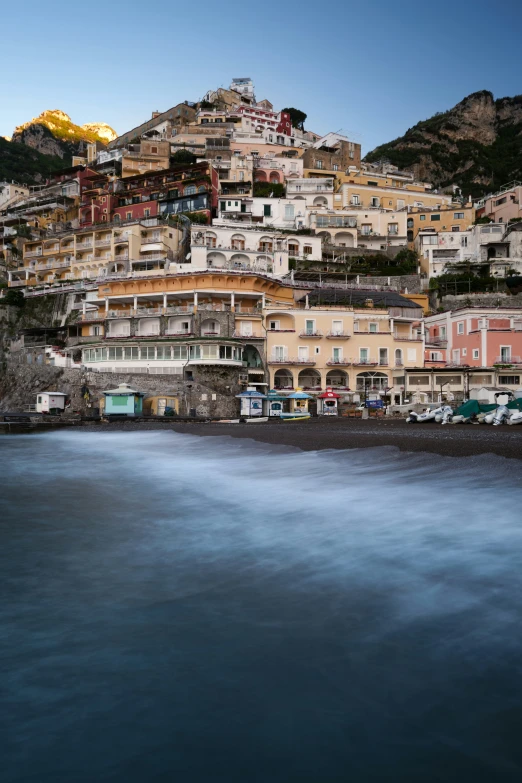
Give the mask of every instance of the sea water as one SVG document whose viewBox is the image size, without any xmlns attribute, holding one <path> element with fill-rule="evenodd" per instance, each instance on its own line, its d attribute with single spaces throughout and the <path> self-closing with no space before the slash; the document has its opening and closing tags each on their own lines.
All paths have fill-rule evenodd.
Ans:
<svg viewBox="0 0 522 783">
<path fill-rule="evenodd" d="M 242 440 L 163 433 L 60 433 L 1 437 L 0 604 L 0 780 L 4 783 L 146 783 L 150 781 L 312 783 L 335 781 L 522 781 L 522 494 L 519 463 L 494 457 L 455 459 L 401 453 L 392 448 L 304 453 Z"/>
</svg>

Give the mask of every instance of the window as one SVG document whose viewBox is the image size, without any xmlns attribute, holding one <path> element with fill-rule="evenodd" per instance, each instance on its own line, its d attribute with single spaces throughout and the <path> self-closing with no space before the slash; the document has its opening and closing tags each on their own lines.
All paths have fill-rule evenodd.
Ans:
<svg viewBox="0 0 522 783">
<path fill-rule="evenodd" d="M 280 321 L 278 320 L 272 320 L 270 321 L 269 322 L 269 330 L 276 331 L 280 330 Z"/>
<path fill-rule="evenodd" d="M 388 364 L 388 349 L 386 348 L 383 348 L 379 349 L 379 365 L 383 366 L 387 366 Z"/>
<path fill-rule="evenodd" d="M 367 185 L 369 186 L 373 186 L 377 187 L 378 186 L 378 182 L 374 181 L 367 181 Z"/>
<path fill-rule="evenodd" d="M 441 352 L 436 351 L 432 351 L 431 353 L 430 351 L 430 361 L 440 361 L 442 360 L 442 356 Z"/>
<path fill-rule="evenodd" d="M 338 164 L 333 164 L 333 170 L 338 172 L 339 168 Z"/>
<path fill-rule="evenodd" d="M 359 354 L 360 362 L 364 363 L 368 362 L 368 349 L 366 348 L 360 348 L 359 350 Z"/>
<path fill-rule="evenodd" d="M 336 347 L 332 349 L 332 359 L 334 362 L 338 362 L 342 360 L 342 348 Z"/>
<path fill-rule="evenodd" d="M 188 195 L 192 195 L 196 194 L 197 190 L 195 185 L 190 185 L 184 188 L 184 195 L 186 196 Z"/>
<path fill-rule="evenodd" d="M 308 346 L 299 346 L 298 351 L 298 356 L 299 360 L 304 361 L 308 360 L 309 358 L 309 351 Z"/>
<path fill-rule="evenodd" d="M 461 237 L 461 247 L 467 247 L 468 245 L 468 238 L 467 236 L 465 237 Z"/>
<path fill-rule="evenodd" d="M 352 205 L 360 205 L 360 199 L 359 195 L 352 195 L 351 200 Z"/>
<path fill-rule="evenodd" d="M 451 229 L 452 232 L 457 233 L 455 232 L 460 232 L 460 226 L 452 226 Z"/>
<path fill-rule="evenodd" d="M 323 167 L 323 162 L 321 160 L 317 160 L 316 163 L 316 168 L 318 169 L 322 169 Z"/>
<path fill-rule="evenodd" d="M 341 320 L 336 320 L 332 321 L 332 334 L 337 335 L 339 335 L 343 333 L 343 321 Z"/>
<path fill-rule="evenodd" d="M 284 361 L 286 358 L 286 346 L 274 346 L 273 353 L 274 359 L 277 361 Z"/>
<path fill-rule="evenodd" d="M 440 214 L 432 214 L 431 216 L 430 214 L 430 219 L 432 222 L 439 221 L 441 217 Z"/>
<path fill-rule="evenodd" d="M 500 361 L 502 362 L 506 361 L 507 362 L 511 361 L 511 346 L 500 346 Z"/>
<path fill-rule="evenodd" d="M 419 218 L 420 221 L 425 221 L 426 219 L 426 215 L 420 215 Z"/>
<path fill-rule="evenodd" d="M 467 348 L 464 347 L 462 350 L 462 356 L 467 356 Z"/>
<path fill-rule="evenodd" d="M 397 202 L 397 210 L 404 209 L 405 205 L 405 200 L 403 199 L 398 199 Z"/>
<path fill-rule="evenodd" d="M 148 218 L 149 216 L 150 218 L 150 208 L 146 208 L 144 211 L 144 217 Z"/>
<path fill-rule="evenodd" d="M 312 253 L 312 247 L 308 245 L 304 245 L 303 252 L 304 256 L 313 254 Z"/>
<path fill-rule="evenodd" d="M 289 220 L 294 218 L 294 205 L 285 205 L 285 220 Z"/>
<path fill-rule="evenodd" d="M 388 225 L 388 234 L 393 235 L 398 235 L 398 224 L 396 223 L 391 223 L 389 224 Z"/>
<path fill-rule="evenodd" d="M 457 334 L 460 335 L 464 334 L 464 322 L 459 322 L 457 325 Z"/>
<path fill-rule="evenodd" d="M 473 353 L 472 355 L 474 360 L 480 359 L 479 358 L 479 349 L 473 349 Z"/>
<path fill-rule="evenodd" d="M 370 205 L 373 207 L 379 207 L 380 205 L 380 199 L 377 197 L 372 197 L 370 200 Z"/>
<path fill-rule="evenodd" d="M 264 217 L 271 217 L 271 205 L 269 204 L 264 204 L 263 207 L 263 213 Z"/>
<path fill-rule="evenodd" d="M 315 321 L 313 320 L 306 320 L 305 323 L 305 330 L 306 334 L 314 334 L 315 332 Z"/>
<path fill-rule="evenodd" d="M 518 385 L 520 381 L 520 376 L 516 375 L 501 375 L 498 379 L 500 385 Z"/>
<path fill-rule="evenodd" d="M 377 333 L 378 329 L 378 324 L 376 323 L 370 323 L 369 326 L 369 332 L 372 333 Z"/>
<path fill-rule="evenodd" d="M 464 212 L 455 212 L 454 215 L 454 219 L 464 219 Z"/>
<path fill-rule="evenodd" d="M 446 337 L 446 328 L 445 326 L 441 326 L 440 329 L 440 335 L 441 339 L 445 339 Z"/>
<path fill-rule="evenodd" d="M 158 152 L 158 147 L 156 146 L 151 146 L 151 154 L 157 154 Z"/>
<path fill-rule="evenodd" d="M 132 212 L 127 212 L 126 215 L 126 219 L 132 219 Z"/>
</svg>

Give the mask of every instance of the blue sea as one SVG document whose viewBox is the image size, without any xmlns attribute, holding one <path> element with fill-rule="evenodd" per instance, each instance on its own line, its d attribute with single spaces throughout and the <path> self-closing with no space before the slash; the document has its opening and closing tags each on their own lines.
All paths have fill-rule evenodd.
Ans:
<svg viewBox="0 0 522 783">
<path fill-rule="evenodd" d="M 522 781 L 522 492 L 519 463 L 492 456 L 456 459 L 382 449 L 306 452 L 219 437 L 204 438 L 167 432 L 123 433 L 62 432 L 1 437 L 0 526 L 0 782 L 5 783 L 235 783 L 426 782 Z"/>
</svg>

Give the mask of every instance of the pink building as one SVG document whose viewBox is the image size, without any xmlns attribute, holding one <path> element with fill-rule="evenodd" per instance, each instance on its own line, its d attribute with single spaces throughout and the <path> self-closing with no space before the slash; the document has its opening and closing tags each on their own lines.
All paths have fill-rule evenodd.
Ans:
<svg viewBox="0 0 522 783">
<path fill-rule="evenodd" d="M 241 105 L 236 110 L 237 113 L 249 119 L 254 129 L 262 131 L 266 130 L 270 130 L 275 133 L 290 136 L 292 135 L 292 126 L 290 116 L 286 111 L 276 112 L 257 106 L 253 107 Z"/>
<path fill-rule="evenodd" d="M 510 220 L 517 218 L 522 218 L 522 182 L 515 181 L 505 186 L 498 192 L 487 196 L 478 203 L 476 213 L 477 217 L 489 217 L 494 223 L 509 223 Z"/>
<path fill-rule="evenodd" d="M 425 367 L 494 367 L 494 365 L 522 365 L 522 308 L 467 307 L 430 316 L 425 319 Z"/>
</svg>

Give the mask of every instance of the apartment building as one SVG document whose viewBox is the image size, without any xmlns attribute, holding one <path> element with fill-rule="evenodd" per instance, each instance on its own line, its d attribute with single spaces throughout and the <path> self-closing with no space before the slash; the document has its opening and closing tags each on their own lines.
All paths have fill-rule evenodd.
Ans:
<svg viewBox="0 0 522 783">
<path fill-rule="evenodd" d="M 164 112 L 154 111 L 151 118 L 140 125 L 123 134 L 109 143 L 106 147 L 110 150 L 122 147 L 126 147 L 129 144 L 134 143 L 145 134 L 155 133 L 159 137 L 166 139 L 171 137 L 175 129 L 190 122 L 195 122 L 196 114 L 195 104 L 185 101 Z"/>
<path fill-rule="evenodd" d="M 30 191 L 28 187 L 12 182 L 2 181 L 0 184 L 0 210 L 8 208 L 9 204 L 22 197 L 29 195 Z"/>
<path fill-rule="evenodd" d="M 265 320 L 270 387 L 289 393 L 299 386 L 315 396 L 328 386 L 347 395 L 354 401 L 371 396 L 378 398 L 389 394 L 399 400 L 404 382 L 404 369 L 422 363 L 424 346 L 421 325 L 422 309 L 418 304 L 395 293 L 331 289 L 297 294 L 294 307 L 266 305 Z"/>
<path fill-rule="evenodd" d="M 518 181 L 514 181 L 501 187 L 499 191 L 488 195 L 476 202 L 475 206 L 477 217 L 488 217 L 495 223 L 502 223 L 506 224 L 512 221 L 522 219 L 522 182 Z"/>
<path fill-rule="evenodd" d="M 345 209 L 342 213 L 313 211 L 310 215 L 310 226 L 329 244 L 342 247 L 359 247 L 378 251 L 385 250 L 391 247 L 404 247 L 406 243 L 406 222 L 407 216 L 405 211 L 396 212 L 380 209 L 355 210 Z"/>
<path fill-rule="evenodd" d="M 475 209 L 471 203 L 464 205 L 456 203 L 432 207 L 408 206 L 408 217 L 407 221 L 408 241 L 412 247 L 419 232 L 428 228 L 432 229 L 437 232 L 453 232 L 457 233 L 468 230 L 473 226 L 475 218 Z"/>
<path fill-rule="evenodd" d="M 351 166 L 360 167 L 361 163 L 361 145 L 353 142 L 343 135 L 336 133 L 330 133 L 313 143 L 311 147 L 305 150 L 303 156 L 304 177 L 322 177 L 329 176 L 340 182 L 341 175 Z"/>
<path fill-rule="evenodd" d="M 225 222 L 207 227 L 193 227 L 191 231 L 191 267 L 251 271 L 282 277 L 289 272 L 289 259 L 311 259 L 320 260 L 322 256 L 322 245 L 319 237 L 278 232 L 264 227 L 240 225 Z"/>
<path fill-rule="evenodd" d="M 121 224 L 117 223 L 88 227 L 26 242 L 23 247 L 23 257 L 18 267 L 9 271 L 9 287 L 36 287 L 62 283 L 66 281 L 116 277 L 136 277 L 156 275 L 168 270 L 171 264 L 179 262 L 181 229 L 158 218 L 153 218 Z"/>
</svg>

